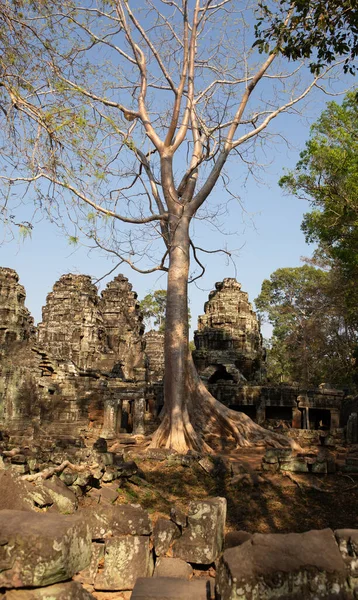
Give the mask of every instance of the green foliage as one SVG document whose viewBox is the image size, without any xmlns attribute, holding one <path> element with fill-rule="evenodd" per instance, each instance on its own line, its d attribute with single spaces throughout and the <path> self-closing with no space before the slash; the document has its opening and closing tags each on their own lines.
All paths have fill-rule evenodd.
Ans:
<svg viewBox="0 0 358 600">
<path fill-rule="evenodd" d="M 310 202 L 311 211 L 305 214 L 302 225 L 307 242 L 318 242 L 318 248 L 315 253 L 315 258 L 332 269 L 331 278 L 335 280 L 346 319 L 350 326 L 358 331 L 358 292 L 356 284 L 358 276 L 358 102 L 356 93 L 348 93 L 341 106 L 332 101 L 311 129 L 311 134 L 295 170 L 282 177 L 279 184 L 287 191 Z"/>
<path fill-rule="evenodd" d="M 309 200 L 312 210 L 304 216 L 302 227 L 308 242 L 318 242 L 331 258 L 338 261 L 348 270 L 358 271 L 358 102 L 356 93 L 349 93 L 341 106 L 334 102 L 329 103 L 326 109 L 311 129 L 311 134 L 295 170 L 281 178 L 280 185 L 288 191 L 299 197 L 303 197 Z"/>
<path fill-rule="evenodd" d="M 144 322 L 148 328 L 152 325 L 152 319 L 154 327 L 163 332 L 165 329 L 165 319 L 167 295 L 167 291 L 163 289 L 160 289 L 146 295 L 140 303 L 140 307 L 143 314 Z M 189 325 L 190 327 L 191 313 L 190 315 L 190 308 L 188 311 Z"/>
<path fill-rule="evenodd" d="M 71 245 L 76 246 L 79 242 L 79 238 L 76 236 L 69 236 L 68 239 L 68 243 Z"/>
<path fill-rule="evenodd" d="M 355 73 L 356 67 L 354 60 L 358 55 L 358 6 L 356 0 L 295 0 L 292 4 L 290 0 L 269 1 L 259 1 L 259 7 L 261 15 L 255 28 L 257 40 L 254 45 L 258 46 L 260 52 L 269 52 L 270 44 L 285 56 L 293 60 L 305 58 L 312 58 L 310 65 L 311 72 L 319 73 L 323 66 L 333 63 L 337 57 L 346 56 L 344 68 L 345 72 Z M 285 22 L 287 11 L 292 8 L 293 14 L 291 20 Z"/>
<path fill-rule="evenodd" d="M 144 321 L 148 327 L 152 319 L 154 320 L 154 327 L 157 327 L 159 331 L 164 331 L 165 327 L 165 317 L 167 292 L 163 289 L 160 289 L 146 295 L 140 303 L 140 307 L 143 313 Z"/>
<path fill-rule="evenodd" d="M 268 280 L 263 282 L 260 294 L 255 302 L 261 319 L 269 321 L 273 326 L 273 335 L 268 351 L 268 375 L 274 382 L 285 381 L 290 382 L 297 381 L 304 385 L 317 385 L 325 380 L 336 385 L 352 385 L 356 372 L 354 354 L 357 344 L 356 330 L 351 325 L 344 305 L 335 270 L 323 270 L 307 265 L 295 268 L 282 268 L 275 271 Z"/>
</svg>

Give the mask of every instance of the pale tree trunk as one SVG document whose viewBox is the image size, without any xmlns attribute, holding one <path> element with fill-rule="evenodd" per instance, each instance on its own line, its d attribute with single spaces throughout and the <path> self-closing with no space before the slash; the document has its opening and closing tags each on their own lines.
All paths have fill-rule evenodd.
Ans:
<svg viewBox="0 0 358 600">
<path fill-rule="evenodd" d="M 189 217 L 180 217 L 173 232 L 169 255 L 165 341 L 164 409 L 161 423 L 154 435 L 150 446 L 171 448 L 183 454 L 190 449 L 211 452 L 212 450 L 205 440 L 206 436 L 217 437 L 218 445 L 224 440 L 231 440 L 233 445 L 244 447 L 256 445 L 289 446 L 290 442 L 286 437 L 266 430 L 255 423 L 244 413 L 230 410 L 214 398 L 206 388 L 196 371 L 189 348 L 188 335 L 188 298 L 187 294 L 190 258 Z"/>
</svg>

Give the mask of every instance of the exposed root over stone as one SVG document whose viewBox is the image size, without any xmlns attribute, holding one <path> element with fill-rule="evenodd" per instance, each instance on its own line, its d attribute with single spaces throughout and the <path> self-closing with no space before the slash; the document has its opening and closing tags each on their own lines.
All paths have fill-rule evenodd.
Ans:
<svg viewBox="0 0 358 600">
<path fill-rule="evenodd" d="M 154 435 L 150 447 L 162 447 L 171 448 L 181 453 L 185 453 L 190 449 L 205 452 L 214 452 L 206 441 L 208 436 L 215 434 L 223 439 L 231 438 L 236 447 L 269 446 L 274 447 L 290 447 L 295 448 L 296 444 L 285 436 L 265 429 L 251 420 L 246 414 L 231 410 L 214 398 L 207 389 L 198 375 L 190 355 L 188 363 L 187 394 L 187 402 L 181 413 L 172 411 L 168 407 L 164 412 L 161 423 Z"/>
<path fill-rule="evenodd" d="M 65 468 L 69 468 L 73 471 L 78 472 L 90 471 L 93 469 L 98 468 L 99 464 L 87 465 L 76 465 L 67 460 L 55 467 L 51 467 L 43 470 L 37 473 L 29 475 L 23 475 L 21 478 L 24 480 L 32 482 L 34 481 L 47 479 L 53 476 L 53 475 L 57 475 L 63 472 Z"/>
</svg>

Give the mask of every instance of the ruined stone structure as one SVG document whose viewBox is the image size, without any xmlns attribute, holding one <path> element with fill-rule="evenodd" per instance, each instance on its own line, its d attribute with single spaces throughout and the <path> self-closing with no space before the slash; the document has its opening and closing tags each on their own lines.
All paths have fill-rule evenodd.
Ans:
<svg viewBox="0 0 358 600">
<path fill-rule="evenodd" d="M 63 276 L 55 284 L 52 292 L 48 294 L 42 313 L 42 321 L 38 326 L 38 339 L 39 345 L 49 352 L 56 358 L 60 359 L 71 360 L 76 367 L 84 369 L 95 368 L 100 360 L 101 356 L 107 352 L 105 329 L 102 315 L 99 309 L 99 299 L 97 293 L 97 288 L 93 285 L 89 276 L 68 274 Z"/>
<path fill-rule="evenodd" d="M 216 284 L 216 289 L 209 294 L 209 298 L 204 307 L 205 314 L 200 316 L 198 320 L 198 329 L 193 336 L 196 348 L 193 355 L 196 366 L 201 377 L 210 383 L 220 380 L 228 380 L 237 383 L 247 381 L 261 381 L 263 376 L 264 360 L 264 355 L 259 325 L 255 312 L 253 311 L 246 292 L 241 291 L 241 284 L 232 278 L 227 278 Z"/>
<path fill-rule="evenodd" d="M 211 292 L 204 308 L 205 314 L 199 317 L 198 328 L 194 336 L 196 349 L 193 354 L 194 361 L 200 375 L 212 394 L 221 402 L 232 409 L 244 412 L 254 420 L 263 425 L 270 426 L 279 423 L 298 429 L 338 428 L 340 424 L 340 409 L 343 397 L 343 391 L 327 389 L 302 390 L 297 386 L 270 386 L 265 379 L 265 355 L 258 320 L 249 302 L 247 293 L 241 291 L 241 285 L 234 279 L 228 278 L 216 284 L 216 289 Z"/>
<path fill-rule="evenodd" d="M 124 432 L 142 434 L 152 430 L 163 403 L 164 337 L 161 332 L 151 331 L 145 335 L 137 297 L 127 279 L 119 274 L 99 296 L 89 276 L 68 274 L 61 277 L 48 296 L 36 337 L 32 318 L 24 305 L 25 291 L 19 283 L 17 274 L 12 269 L 0 269 L 1 358 L 0 363 L 0 426 L 9 428 L 17 435 L 46 430 L 47 435 L 100 436 L 110 439 Z M 265 360 L 258 320 L 238 282 L 234 279 L 224 279 L 210 295 L 196 332 L 194 358 L 199 373 L 213 395 L 226 406 L 246 413 L 254 420 L 267 426 L 283 425 L 293 430 L 338 429 L 343 392 L 330 389 L 303 390 L 296 386 L 272 386 L 265 382 Z M 351 418 L 349 430 L 351 439 L 356 440 L 356 421 Z M 344 418 L 347 423 L 351 410 Z"/>
<path fill-rule="evenodd" d="M 12 269 L 3 267 L 0 271 L 0 346 L 8 346 L 15 341 L 25 341 L 34 336 L 35 332 L 33 319 L 24 304 L 26 295 L 24 287 L 18 283 L 19 279 L 18 274 Z"/>
<path fill-rule="evenodd" d="M 4 333 L 3 355 L 0 366 L 0 421 L 11 429 L 14 435 L 37 435 L 45 427 L 47 435 L 66 436 L 92 435 L 112 438 L 123 432 L 144 433 L 146 420 L 145 383 L 146 378 L 142 318 L 136 296 L 126 278 L 120 275 L 106 287 L 100 298 L 89 276 L 67 274 L 61 277 L 48 296 L 36 337 L 32 319 L 24 306 L 25 292 L 15 272 L 8 269 L 0 269 L 0 279 L 4 293 L 0 298 L 0 309 L 3 315 L 2 325 Z"/>
</svg>

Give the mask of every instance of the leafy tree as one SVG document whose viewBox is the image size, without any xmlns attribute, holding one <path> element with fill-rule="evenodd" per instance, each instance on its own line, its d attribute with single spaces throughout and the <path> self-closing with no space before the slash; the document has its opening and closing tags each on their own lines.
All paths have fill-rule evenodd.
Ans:
<svg viewBox="0 0 358 600">
<path fill-rule="evenodd" d="M 293 60 L 304 58 L 314 58 L 310 64 L 311 72 L 318 73 L 324 65 L 332 63 L 337 57 L 346 56 L 344 68 L 345 72 L 350 71 L 353 75 L 356 69 L 355 60 L 358 54 L 358 8 L 356 0 L 296 0 L 292 3 L 288 0 L 281 0 L 268 3 L 260 1 L 261 17 L 256 26 L 257 44 L 262 51 L 267 51 L 270 42 L 277 46 L 282 54 Z M 287 20 L 286 15 L 291 9 L 291 18 Z"/>
<path fill-rule="evenodd" d="M 273 326 L 273 335 L 268 353 L 269 373 L 273 380 L 297 381 L 305 385 L 317 385 L 325 380 L 338 385 L 351 384 L 355 371 L 354 353 L 356 341 L 356 333 L 347 320 L 336 285 L 334 272 L 321 270 L 309 265 L 295 268 L 282 268 L 275 271 L 268 280 L 263 281 L 260 296 L 255 300 L 261 319 L 267 318 Z"/>
<path fill-rule="evenodd" d="M 160 289 L 162 290 L 157 290 L 152 293 L 146 295 L 140 303 L 140 307 L 143 313 L 144 320 L 148 326 L 154 318 L 154 326 L 158 327 L 159 331 L 165 331 L 165 318 L 166 306 L 167 294 L 166 290 Z"/>
<path fill-rule="evenodd" d="M 167 296 L 167 291 L 163 289 L 160 290 L 157 290 L 152 293 L 147 294 L 140 303 L 140 307 L 143 313 L 144 320 L 147 326 L 150 326 L 153 318 L 154 320 L 154 327 L 158 327 L 158 331 L 165 332 L 165 320 Z M 188 322 L 190 328 L 191 315 L 189 306 L 188 309 Z"/>
<path fill-rule="evenodd" d="M 347 319 L 358 330 L 358 295 L 356 283 L 358 276 L 358 101 L 355 93 L 348 93 L 341 106 L 332 101 L 311 129 L 311 134 L 295 170 L 281 178 L 280 185 L 288 192 L 309 201 L 312 210 L 304 215 L 302 226 L 307 242 L 318 242 L 318 249 L 315 253 L 317 259 L 333 270 L 337 288 L 340 292 L 341 301 L 344 305 Z"/>
<path fill-rule="evenodd" d="M 221 250 L 198 247 L 193 238 L 192 219 L 218 215 L 227 183 L 225 170 L 231 160 L 242 166 L 255 162 L 255 149 L 262 146 L 268 126 L 280 114 L 293 111 L 317 84 L 323 85 L 324 74 L 300 77 L 304 64 L 292 67 L 280 61 L 278 46 L 258 63 L 252 31 L 248 30 L 252 21 L 241 3 L 222 0 L 214 4 L 209 0 L 181 1 L 151 0 L 133 4 L 130 0 L 98 0 L 80 5 L 74 0 L 30 2 L 22 0 L 13 3 L 3 0 L 0 13 L 0 36 L 4 51 L 0 59 L 1 78 L 0 95 L 0 147 L 3 158 L 3 219 L 9 224 L 17 222 L 18 199 L 24 196 L 34 201 L 36 210 L 46 210 L 51 221 L 63 227 L 72 240 L 87 237 L 88 245 L 111 253 L 118 265 L 126 263 L 141 273 L 164 271 L 168 274 L 165 340 L 165 409 L 163 419 L 151 443 L 155 446 L 168 446 L 184 453 L 189 448 L 207 448 L 203 437 L 214 430 L 221 435 L 231 435 L 239 446 L 266 439 L 270 435 L 244 415 L 229 410 L 209 394 L 196 373 L 188 347 L 188 283 L 205 271 L 201 253 Z M 215 188 L 220 190 L 218 206 L 210 209 L 209 197 Z M 292 22 L 292 11 L 288 10 L 286 24 Z M 194 265 L 190 276 L 190 259 Z M 164 250 L 160 256 L 160 241 Z"/>
</svg>

